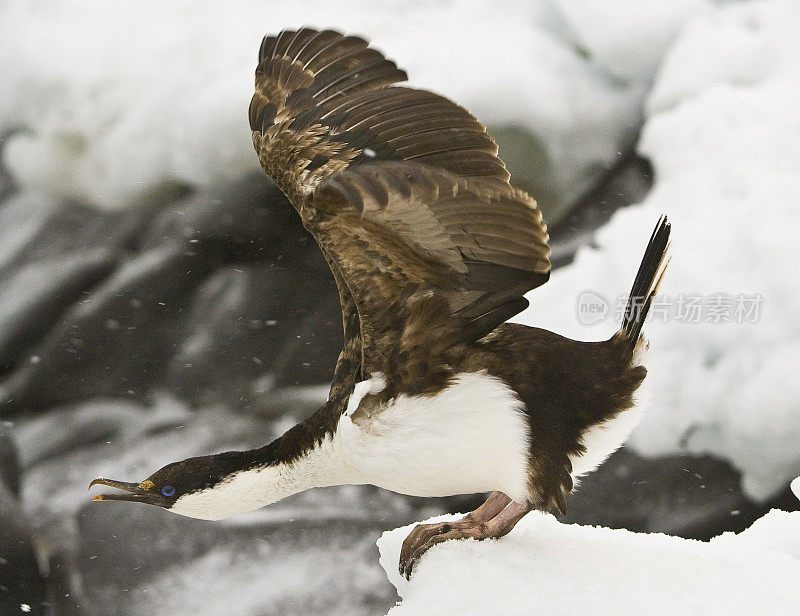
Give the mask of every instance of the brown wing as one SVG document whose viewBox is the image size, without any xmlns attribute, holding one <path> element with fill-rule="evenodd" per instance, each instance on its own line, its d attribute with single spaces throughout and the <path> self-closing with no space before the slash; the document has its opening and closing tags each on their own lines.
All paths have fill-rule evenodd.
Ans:
<svg viewBox="0 0 800 616">
<path fill-rule="evenodd" d="M 417 300 L 434 295 L 445 298 L 445 313 L 435 317 L 444 318 L 462 341 L 481 337 L 527 305 L 522 294 L 548 279 L 549 265 L 546 228 L 532 198 L 501 180 L 490 178 L 464 178 L 436 168 L 414 162 L 386 161 L 356 166 L 329 177 L 318 186 L 303 211 L 304 224 L 312 232 L 347 285 L 360 316 L 365 372 L 380 370 L 402 349 L 398 348 Z"/>
<path fill-rule="evenodd" d="M 549 268 L 546 228 L 532 198 L 508 185 L 508 173 L 498 156 L 496 144 L 472 115 L 448 99 L 426 91 L 391 85 L 406 79 L 405 73 L 358 37 L 304 28 L 265 38 L 260 49 L 255 91 L 249 111 L 254 143 L 263 167 L 294 204 L 331 265 L 341 295 L 346 337 L 335 380 L 354 362 L 360 349 L 363 364 L 376 370 L 403 328 L 412 300 L 432 292 L 447 299 L 449 324 L 459 329 L 463 338 L 479 338 L 527 305 L 522 294 L 547 280 Z M 358 320 L 363 346 L 352 323 Z"/>
<path fill-rule="evenodd" d="M 487 176 L 507 180 L 509 175 L 497 155 L 497 146 L 481 124 L 467 111 L 444 97 L 426 91 L 390 85 L 406 80 L 406 74 L 363 39 L 334 32 L 304 28 L 267 37 L 262 42 L 249 116 L 254 142 L 263 167 L 296 206 L 324 178 L 355 164 L 380 160 L 414 160 L 464 176 Z"/>
</svg>

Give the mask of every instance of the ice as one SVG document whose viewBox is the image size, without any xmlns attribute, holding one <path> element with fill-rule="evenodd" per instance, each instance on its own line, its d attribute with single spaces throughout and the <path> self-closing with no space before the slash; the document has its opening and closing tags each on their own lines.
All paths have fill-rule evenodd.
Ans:
<svg viewBox="0 0 800 616">
<path fill-rule="evenodd" d="M 552 281 L 530 295 L 532 306 L 519 320 L 580 339 L 598 339 L 611 335 L 619 323 L 618 300 L 628 292 L 649 234 L 660 213 L 668 213 L 673 223 L 672 259 L 662 288 L 667 310 L 644 327 L 653 351 L 648 365 L 651 405 L 630 441 L 639 452 L 652 455 L 674 453 L 712 454 L 730 460 L 743 474 L 743 487 L 752 498 L 766 498 L 785 488 L 800 471 L 800 380 L 796 379 L 795 359 L 800 353 L 800 326 L 796 317 L 800 302 L 800 283 L 795 270 L 800 254 L 794 231 L 800 226 L 800 183 L 796 180 L 800 161 L 799 73 L 800 61 L 800 5 L 774 0 L 762 2 L 725 4 L 694 17 L 667 54 L 647 105 L 648 113 L 638 150 L 655 164 L 655 186 L 643 203 L 619 212 L 597 236 L 595 246 L 581 251 L 572 265 L 554 273 Z M 700 322 L 678 317 L 679 302 L 698 295 L 708 306 Z M 578 299 L 604 305 L 607 314 L 590 327 L 579 313 Z M 725 316 L 729 322 L 714 323 L 714 301 Z M 758 313 L 736 315 L 740 300 Z"/>
<path fill-rule="evenodd" d="M 263 34 L 307 24 L 362 33 L 409 71 L 413 84 L 446 93 L 492 126 L 524 127 L 542 144 L 544 161 L 538 171 L 566 201 L 580 195 L 630 145 L 640 123 L 644 97 L 661 55 L 680 24 L 706 4 L 700 0 L 673 2 L 619 0 L 592 9 L 592 3 L 559 1 L 509 2 L 491 12 L 478 0 L 460 2 L 457 11 L 446 1 L 405 3 L 400 12 L 395 3 L 363 0 L 344 4 L 320 0 L 299 3 L 238 0 L 234 2 L 126 0 L 110 4 L 101 0 L 7 0 L 0 9 L 1 70 L 4 86 L 0 92 L 0 132 L 15 129 L 4 150 L 6 164 L 23 188 L 35 187 L 58 197 L 73 197 L 107 207 L 124 207 L 140 202 L 144 195 L 169 183 L 209 186 L 258 168 L 246 120 L 258 45 Z"/>
<path fill-rule="evenodd" d="M 392 616 L 440 614 L 482 615 L 491 613 L 572 615 L 576 614 L 663 615 L 750 614 L 793 615 L 800 609 L 798 543 L 800 539 L 800 512 L 789 513 L 773 511 L 740 535 L 726 534 L 707 543 L 659 534 L 643 534 L 598 527 L 560 524 L 552 515 L 535 512 L 524 517 L 506 538 L 481 542 L 470 540 L 444 542 L 423 555 L 409 583 L 396 570 L 401 544 L 413 525 L 387 532 L 379 539 L 380 561 L 403 600 L 388 613 Z"/>
</svg>

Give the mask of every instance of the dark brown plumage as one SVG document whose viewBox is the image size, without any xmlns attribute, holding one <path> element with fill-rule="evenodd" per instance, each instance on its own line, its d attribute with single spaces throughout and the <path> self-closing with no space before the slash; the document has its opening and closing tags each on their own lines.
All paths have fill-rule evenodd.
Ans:
<svg viewBox="0 0 800 616">
<path fill-rule="evenodd" d="M 429 337 L 465 342 L 475 341 L 527 306 L 523 294 L 546 281 L 550 271 L 547 229 L 533 199 L 508 184 L 509 175 L 497 154 L 497 146 L 476 118 L 451 101 L 433 93 L 392 85 L 407 78 L 405 73 L 359 38 L 329 31 L 317 32 L 306 28 L 265 38 L 260 48 L 255 92 L 249 114 L 254 143 L 263 167 L 290 199 L 327 258 L 341 294 L 346 342 L 334 379 L 333 394 L 373 371 L 384 371 L 396 355 L 404 329 L 415 329 L 413 305 L 429 295 L 443 298 L 438 317 L 424 324 Z"/>
</svg>

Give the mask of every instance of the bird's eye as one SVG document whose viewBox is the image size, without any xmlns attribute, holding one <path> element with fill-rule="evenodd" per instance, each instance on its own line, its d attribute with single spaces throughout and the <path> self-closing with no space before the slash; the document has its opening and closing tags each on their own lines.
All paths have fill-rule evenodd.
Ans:
<svg viewBox="0 0 800 616">
<path fill-rule="evenodd" d="M 175 487 L 171 485 L 164 485 L 161 489 L 161 493 L 166 497 L 170 497 L 174 495 L 176 491 Z"/>
</svg>

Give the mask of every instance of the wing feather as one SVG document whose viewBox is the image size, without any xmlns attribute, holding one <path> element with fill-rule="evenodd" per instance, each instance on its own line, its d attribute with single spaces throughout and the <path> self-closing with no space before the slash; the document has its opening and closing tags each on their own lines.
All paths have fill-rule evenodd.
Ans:
<svg viewBox="0 0 800 616">
<path fill-rule="evenodd" d="M 387 336 L 387 332 L 403 321 L 403 306 L 414 297 L 434 293 L 445 298 L 455 327 L 478 339 L 500 324 L 486 314 L 514 300 L 519 311 L 521 295 L 548 278 L 550 265 L 546 231 L 534 201 L 528 195 L 494 179 L 462 178 L 445 171 L 412 162 L 381 162 L 356 166 L 327 178 L 317 187 L 305 212 L 304 223 L 334 260 L 343 278 L 347 280 L 361 319 L 367 361 L 365 371 L 386 370 L 380 362 L 393 354 L 388 348 L 400 338 Z M 472 213 L 466 218 L 454 215 L 460 208 Z M 495 315 L 505 321 L 510 315 L 500 310 Z M 384 348 L 376 348 L 376 341 L 383 341 Z"/>
<path fill-rule="evenodd" d="M 360 355 L 359 375 L 384 368 L 402 354 L 396 346 L 408 337 L 414 319 L 438 320 L 438 335 L 465 340 L 480 338 L 527 304 L 522 294 L 547 280 L 550 268 L 547 229 L 533 199 L 508 185 L 509 174 L 484 126 L 463 108 L 436 93 L 395 85 L 406 80 L 406 73 L 359 37 L 305 28 L 265 37 L 260 47 L 255 92 L 248 112 L 253 138 L 262 166 L 293 203 L 325 254 L 340 291 L 346 342 L 339 361 L 332 396 L 348 390 L 355 375 L 352 365 Z"/>
<path fill-rule="evenodd" d="M 497 147 L 482 125 L 468 112 L 448 99 L 430 92 L 392 85 L 406 79 L 406 74 L 363 39 L 330 31 L 318 32 L 306 28 L 265 38 L 261 45 L 256 73 L 256 90 L 250 106 L 250 124 L 262 164 L 276 183 L 295 203 L 313 190 L 324 178 L 353 164 L 383 160 L 417 159 L 421 162 L 448 170 L 459 175 L 488 175 L 508 180 L 508 173 L 497 155 Z"/>
</svg>

